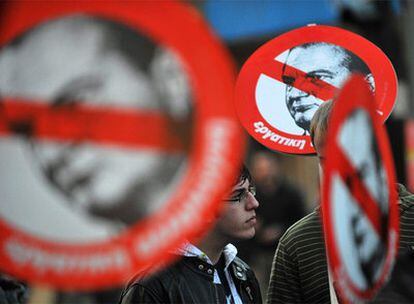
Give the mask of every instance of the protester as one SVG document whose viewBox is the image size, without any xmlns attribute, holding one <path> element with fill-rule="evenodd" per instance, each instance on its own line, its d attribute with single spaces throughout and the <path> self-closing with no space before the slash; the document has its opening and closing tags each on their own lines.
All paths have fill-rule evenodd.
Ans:
<svg viewBox="0 0 414 304">
<path fill-rule="evenodd" d="M 322 224 L 320 207 L 317 207 L 312 213 L 306 216 L 290 227 L 280 240 L 273 262 L 267 300 L 268 303 L 331 303 L 336 293 L 329 294 L 332 289 L 329 285 L 326 255 Z M 399 252 L 403 251 L 409 246 L 414 246 L 414 196 L 408 192 L 403 185 L 397 185 L 399 196 L 400 226 L 400 233 Z M 323 162 L 325 158 L 324 147 L 329 116 L 334 102 L 330 101 L 321 105 L 313 117 L 310 128 L 310 134 L 318 155 L 319 162 L 323 173 Z"/>
<path fill-rule="evenodd" d="M 142 303 L 261 303 L 262 301 L 259 285 L 253 272 L 248 265 L 236 256 L 237 250 L 235 246 L 229 243 L 234 240 L 251 238 L 255 235 L 256 209 L 259 205 L 255 197 L 255 189 L 250 174 L 244 166 L 230 195 L 224 202 L 225 206 L 214 227 L 197 246 L 189 242 L 176 253 L 180 256 L 179 261 L 151 277 L 141 273 L 129 284 L 121 295 L 120 304 Z"/>
</svg>

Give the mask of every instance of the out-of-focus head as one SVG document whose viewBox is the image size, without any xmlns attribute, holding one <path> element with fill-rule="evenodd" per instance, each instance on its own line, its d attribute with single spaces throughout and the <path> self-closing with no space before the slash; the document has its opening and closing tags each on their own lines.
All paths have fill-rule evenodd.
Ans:
<svg viewBox="0 0 414 304">
<path fill-rule="evenodd" d="M 317 153 L 321 153 L 324 147 L 326 134 L 327 132 L 328 124 L 333 107 L 334 103 L 333 101 L 327 101 L 320 106 L 315 113 L 311 121 L 310 130 L 310 135 L 312 143 Z"/>
<path fill-rule="evenodd" d="M 255 183 L 259 185 L 263 183 L 274 182 L 279 178 L 280 174 L 280 167 L 279 160 L 275 154 L 271 152 L 267 151 L 258 151 L 253 154 L 251 161 L 251 172 Z"/>
<path fill-rule="evenodd" d="M 322 165 L 325 156 L 324 151 L 325 145 L 328 126 L 329 121 L 333 106 L 333 101 L 329 101 L 321 104 L 315 113 L 312 119 L 310 127 L 310 136 L 314 147 L 317 153 L 319 159 Z"/>
<path fill-rule="evenodd" d="M 297 88 L 305 81 L 321 80 L 339 89 L 352 72 L 358 72 L 363 73 L 373 89 L 374 87 L 373 79 L 370 71 L 364 62 L 357 56 L 342 47 L 331 44 L 330 43 L 309 43 L 298 46 L 291 49 L 286 60 L 282 78 L 286 85 L 286 105 L 292 117 L 297 125 L 309 132 L 311 120 L 317 109 L 323 102 L 321 99 L 315 97 L 316 92 L 305 92 Z M 301 76 L 286 69 L 287 65 L 295 68 L 305 73 L 305 79 Z"/>
</svg>

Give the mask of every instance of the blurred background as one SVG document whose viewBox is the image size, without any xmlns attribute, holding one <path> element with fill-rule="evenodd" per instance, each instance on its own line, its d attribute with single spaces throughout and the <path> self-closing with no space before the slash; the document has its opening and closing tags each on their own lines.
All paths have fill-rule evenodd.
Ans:
<svg viewBox="0 0 414 304">
<path fill-rule="evenodd" d="M 394 158 L 398 182 L 405 184 L 410 191 L 414 191 L 414 27 L 414 1 L 391 0 L 387 1 L 347 0 L 325 0 L 223 1 L 205 1 L 188 2 L 202 14 L 213 30 L 226 46 L 239 69 L 252 53 L 262 44 L 284 32 L 311 23 L 339 26 L 357 33 L 371 41 L 383 50 L 393 64 L 398 77 L 398 98 L 395 108 L 386 123 Z M 316 207 L 318 200 L 318 169 L 316 157 L 287 155 L 270 151 L 250 138 L 245 161 L 257 184 L 259 201 L 261 205 L 258 211 L 258 223 L 257 234 L 253 240 L 238 244 L 240 254 L 254 269 L 260 281 L 263 293 L 266 293 L 272 258 L 279 238 L 291 224 Z M 30 286 L 28 303 L 61 304 L 77 303 L 82 304 L 116 303 L 120 292 L 119 288 L 93 293 L 59 293 L 44 286 Z"/>
</svg>

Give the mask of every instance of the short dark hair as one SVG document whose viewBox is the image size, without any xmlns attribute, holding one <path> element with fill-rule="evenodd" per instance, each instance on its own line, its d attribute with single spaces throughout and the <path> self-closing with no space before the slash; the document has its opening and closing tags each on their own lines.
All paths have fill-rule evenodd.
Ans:
<svg viewBox="0 0 414 304">
<path fill-rule="evenodd" d="M 234 185 L 242 184 L 243 183 L 247 180 L 251 183 L 252 183 L 252 178 L 250 173 L 246 166 L 243 164 L 240 170 L 240 173 L 235 184 Z"/>
</svg>

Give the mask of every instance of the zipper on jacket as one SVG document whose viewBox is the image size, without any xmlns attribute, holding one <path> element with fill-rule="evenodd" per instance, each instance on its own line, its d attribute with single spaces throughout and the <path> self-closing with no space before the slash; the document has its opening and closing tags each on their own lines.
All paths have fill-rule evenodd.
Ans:
<svg viewBox="0 0 414 304">
<path fill-rule="evenodd" d="M 250 286 L 248 286 L 245 288 L 249 298 L 253 303 L 253 296 L 252 295 Z"/>
<path fill-rule="evenodd" d="M 221 304 L 219 300 L 218 292 L 216 284 L 213 283 L 214 287 L 215 294 L 216 304 Z"/>
</svg>

